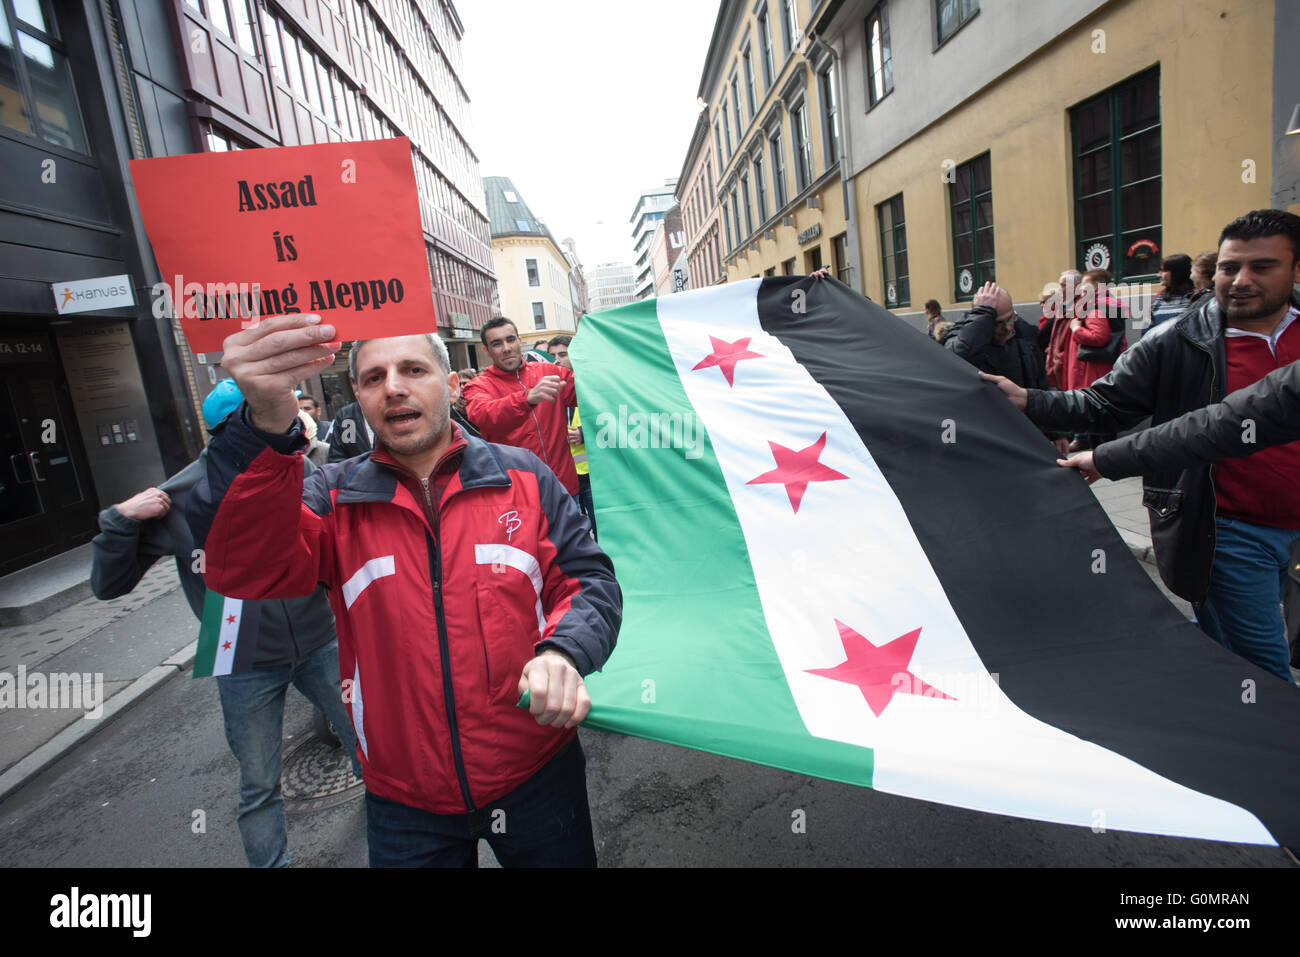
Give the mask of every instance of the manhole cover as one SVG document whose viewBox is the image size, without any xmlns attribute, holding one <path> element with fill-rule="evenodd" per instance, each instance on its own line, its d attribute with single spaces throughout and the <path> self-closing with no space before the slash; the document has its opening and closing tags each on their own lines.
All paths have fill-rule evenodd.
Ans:
<svg viewBox="0 0 1300 957">
<path fill-rule="evenodd" d="M 360 797 L 364 790 L 363 782 L 353 775 L 349 758 L 343 748 L 330 746 L 313 735 L 309 735 L 296 745 L 284 759 L 281 785 L 286 812 L 293 813 L 315 811 L 338 806 Z"/>
</svg>

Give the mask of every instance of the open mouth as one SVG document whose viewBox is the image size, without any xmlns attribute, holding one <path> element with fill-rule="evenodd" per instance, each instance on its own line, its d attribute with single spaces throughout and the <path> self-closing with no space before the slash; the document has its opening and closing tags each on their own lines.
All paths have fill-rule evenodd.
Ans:
<svg viewBox="0 0 1300 957">
<path fill-rule="evenodd" d="M 414 411 L 404 410 L 399 410 L 386 414 L 384 421 L 395 424 L 399 424 L 414 421 L 420 417 L 420 413 Z"/>
</svg>

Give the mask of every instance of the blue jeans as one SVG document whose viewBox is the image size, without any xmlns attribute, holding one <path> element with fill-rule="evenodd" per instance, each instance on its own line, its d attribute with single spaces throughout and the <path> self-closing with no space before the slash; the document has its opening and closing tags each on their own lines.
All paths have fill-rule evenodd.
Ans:
<svg viewBox="0 0 1300 957">
<path fill-rule="evenodd" d="M 352 761 L 354 774 L 361 776 L 356 737 L 342 700 L 338 660 L 338 647 L 336 639 L 314 651 L 296 665 L 277 666 L 217 677 L 227 740 L 240 766 L 240 793 L 238 805 L 238 824 L 248 864 L 252 867 L 287 867 L 290 861 L 280 780 L 282 768 L 281 749 L 285 693 L 291 683 L 328 717 Z"/>
<path fill-rule="evenodd" d="M 1287 577 L 1291 542 L 1300 537 L 1300 530 L 1283 530 L 1216 516 L 1216 544 L 1208 598 L 1196 611 L 1201 629 L 1234 653 L 1294 684 L 1289 667 L 1290 656 L 1283 619 L 1280 610 L 1283 587 Z"/>
<path fill-rule="evenodd" d="M 487 839 L 501 865 L 508 867 L 596 867 L 596 857 L 586 790 L 585 757 L 576 738 L 525 783 L 487 807 L 468 814 L 435 814 L 366 792 L 367 835 L 370 867 L 477 867 L 479 838 Z"/>
</svg>

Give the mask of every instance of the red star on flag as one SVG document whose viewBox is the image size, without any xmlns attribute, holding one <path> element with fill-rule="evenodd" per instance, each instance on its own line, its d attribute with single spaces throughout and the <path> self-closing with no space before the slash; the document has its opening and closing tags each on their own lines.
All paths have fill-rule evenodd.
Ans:
<svg viewBox="0 0 1300 957">
<path fill-rule="evenodd" d="M 236 616 L 230 614 L 226 619 L 227 623 L 232 624 L 236 622 Z"/>
<path fill-rule="evenodd" d="M 836 619 L 836 623 L 847 659 L 841 664 L 829 669 L 805 669 L 809 673 L 857 685 L 868 705 L 878 718 L 896 693 L 903 693 L 956 700 L 925 682 L 907 669 L 921 633 L 919 628 L 878 647 L 848 626 Z"/>
<path fill-rule="evenodd" d="M 826 444 L 827 433 L 823 432 L 818 440 L 806 448 L 796 451 L 768 440 L 777 468 L 752 479 L 745 484 L 784 484 L 791 504 L 796 515 L 808 484 L 820 481 L 845 480 L 847 476 L 820 463 L 818 459 Z"/>
<path fill-rule="evenodd" d="M 224 650 L 228 650 L 232 647 L 232 643 L 228 640 L 223 643 L 222 647 Z"/>
<path fill-rule="evenodd" d="M 764 355 L 749 350 L 748 347 L 752 337 L 740 338 L 734 344 L 710 335 L 713 352 L 693 367 L 692 371 L 716 366 L 722 371 L 729 385 L 734 387 L 734 367 L 740 360 L 766 357 Z"/>
</svg>

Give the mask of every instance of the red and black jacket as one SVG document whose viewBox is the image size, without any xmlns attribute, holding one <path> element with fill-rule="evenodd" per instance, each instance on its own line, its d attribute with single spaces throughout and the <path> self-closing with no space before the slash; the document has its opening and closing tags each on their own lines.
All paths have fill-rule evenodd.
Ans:
<svg viewBox="0 0 1300 957">
<path fill-rule="evenodd" d="M 305 443 L 298 425 L 279 437 L 251 427 L 246 407 L 215 431 L 208 452 L 208 473 L 191 495 L 189 515 L 197 546 L 205 550 L 208 586 L 226 596 L 264 599 L 310 594 L 318 582 L 327 585 L 338 626 L 342 690 L 355 726 L 368 790 L 380 796 L 435 813 L 461 813 L 484 806 L 517 788 L 573 738 L 577 731 L 539 726 L 527 711 L 517 707 L 519 677 L 526 662 L 546 647 L 565 651 L 584 675 L 601 668 L 614 646 L 621 617 L 621 593 L 610 561 L 588 534 L 589 525 L 556 477 L 531 453 L 456 434 L 459 467 L 422 503 L 380 452 L 326 465 L 304 480 L 297 452 Z"/>
<path fill-rule="evenodd" d="M 576 396 L 572 371 L 547 362 L 525 362 L 514 372 L 504 372 L 492 364 L 464 385 L 463 392 L 466 415 L 486 440 L 532 451 L 551 468 L 571 495 L 577 495 L 579 487 L 576 469 L 568 441 L 568 408 L 576 407 Z M 527 394 L 540 380 L 549 375 L 559 376 L 565 384 L 555 401 L 528 405 Z"/>
</svg>

